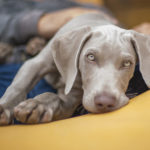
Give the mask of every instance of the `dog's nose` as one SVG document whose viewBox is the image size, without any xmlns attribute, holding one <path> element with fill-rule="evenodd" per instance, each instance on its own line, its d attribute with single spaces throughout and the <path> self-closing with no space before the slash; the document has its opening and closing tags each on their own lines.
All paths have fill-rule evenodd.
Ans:
<svg viewBox="0 0 150 150">
<path fill-rule="evenodd" d="M 108 94 L 103 94 L 95 96 L 94 101 L 96 105 L 96 107 L 100 110 L 108 110 L 114 107 L 116 103 L 116 97 L 112 95 Z"/>
</svg>

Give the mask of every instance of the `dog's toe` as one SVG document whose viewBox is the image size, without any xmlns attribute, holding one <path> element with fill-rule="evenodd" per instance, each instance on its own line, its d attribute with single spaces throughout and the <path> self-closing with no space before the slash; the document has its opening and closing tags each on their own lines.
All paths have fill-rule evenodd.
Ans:
<svg viewBox="0 0 150 150">
<path fill-rule="evenodd" d="M 13 121 L 13 116 L 11 111 L 7 109 L 4 109 L 0 104 L 0 125 L 7 125 L 12 123 Z"/>
<path fill-rule="evenodd" d="M 21 103 L 17 106 L 16 106 L 14 110 L 14 114 L 17 120 L 21 121 L 23 123 L 35 124 L 38 123 L 50 122 L 52 120 L 52 116 L 53 114 L 51 109 L 49 108 L 44 104 L 38 102 L 38 101 L 30 99 L 30 100 L 25 101 Z"/>
</svg>

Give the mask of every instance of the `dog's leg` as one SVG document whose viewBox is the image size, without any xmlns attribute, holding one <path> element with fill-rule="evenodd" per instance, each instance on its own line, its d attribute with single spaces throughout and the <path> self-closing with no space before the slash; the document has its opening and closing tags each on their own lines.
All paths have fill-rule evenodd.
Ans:
<svg viewBox="0 0 150 150">
<path fill-rule="evenodd" d="M 53 93 L 46 93 L 39 95 L 32 99 L 22 102 L 17 106 L 16 106 L 14 110 L 14 114 L 17 120 L 22 121 L 20 122 L 32 124 L 39 123 L 50 122 L 55 120 L 64 119 L 70 117 L 73 113 L 78 105 L 81 103 L 82 95 L 81 93 L 82 91 L 79 92 L 71 91 L 72 92 L 68 94 L 70 95 L 64 96 L 66 95 L 60 95 L 60 96 Z"/>
<path fill-rule="evenodd" d="M 44 57 L 48 57 L 43 53 L 32 59 L 27 61 L 21 68 L 14 79 L 11 85 L 9 86 L 4 95 L 0 100 L 0 125 L 3 125 L 10 124 L 13 118 L 13 110 L 14 106 L 18 105 L 21 101 L 25 100 L 26 96 L 26 95 L 34 86 L 40 79 L 42 77 L 47 73 L 50 71 L 51 63 L 52 60 L 51 55 L 49 59 L 48 59 Z"/>
<path fill-rule="evenodd" d="M 15 107 L 14 112 L 16 119 L 24 123 L 41 123 L 48 122 L 61 119 L 67 118 L 71 116 L 75 110 L 77 106 L 81 103 L 83 93 L 81 85 L 81 81 L 80 77 L 78 78 L 76 78 L 76 82 L 75 82 L 74 86 L 68 95 L 65 95 L 64 92 L 64 84 L 62 84 L 61 80 L 59 83 L 57 95 L 53 93 L 46 93 L 39 95 L 32 99 L 22 102 L 17 106 Z"/>
</svg>

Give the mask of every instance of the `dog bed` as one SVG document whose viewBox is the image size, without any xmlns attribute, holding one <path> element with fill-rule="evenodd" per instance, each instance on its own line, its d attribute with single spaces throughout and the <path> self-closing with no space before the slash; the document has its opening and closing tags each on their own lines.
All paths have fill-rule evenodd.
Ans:
<svg viewBox="0 0 150 150">
<path fill-rule="evenodd" d="M 4 127 L 0 127 L 0 150 L 28 150 L 26 149 L 34 150 L 143 150 L 150 150 L 150 141 L 149 143 L 150 135 L 150 91 L 148 91 L 143 94 L 132 99 L 129 104 L 122 108 L 113 112 L 102 114 L 98 114 L 96 115 L 90 114 L 64 120 L 58 121 L 51 123 L 36 125 L 15 125 Z"/>
</svg>

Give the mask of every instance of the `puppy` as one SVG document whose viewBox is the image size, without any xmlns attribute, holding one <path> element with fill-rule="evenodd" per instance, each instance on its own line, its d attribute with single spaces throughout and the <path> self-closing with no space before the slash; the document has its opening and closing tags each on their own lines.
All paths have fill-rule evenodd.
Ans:
<svg viewBox="0 0 150 150">
<path fill-rule="evenodd" d="M 24 123 L 38 123 L 49 122 L 55 120 L 67 118 L 71 116 L 78 105 L 82 103 L 85 108 L 90 112 L 95 113 L 102 113 L 115 110 L 127 104 L 129 100 L 125 94 L 130 80 L 133 76 L 136 64 L 140 63 L 140 70 L 145 81 L 148 87 L 150 87 L 150 68 L 149 70 L 150 62 L 150 37 L 136 32 L 135 31 L 123 29 L 113 24 L 111 20 L 104 15 L 100 14 L 85 14 L 75 18 L 62 27 L 53 38 L 40 53 L 40 54 L 25 63 L 18 72 L 12 83 L 8 88 L 0 101 L 0 124 L 3 125 L 12 123 L 14 116 L 20 121 Z M 57 89 L 57 94 L 51 93 L 44 93 L 26 101 L 26 95 L 43 76 L 53 87 Z"/>
</svg>

